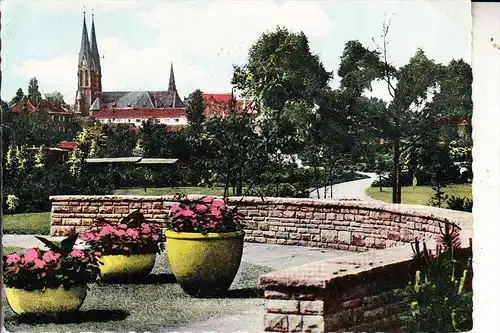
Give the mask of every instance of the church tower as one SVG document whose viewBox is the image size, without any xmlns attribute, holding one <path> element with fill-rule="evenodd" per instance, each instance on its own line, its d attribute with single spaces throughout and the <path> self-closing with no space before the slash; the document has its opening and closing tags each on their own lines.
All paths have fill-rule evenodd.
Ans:
<svg viewBox="0 0 500 333">
<path fill-rule="evenodd" d="M 96 98 L 98 93 L 102 92 L 100 59 L 97 44 L 93 13 L 92 15 L 91 38 L 90 43 L 87 29 L 86 20 L 84 11 L 83 26 L 80 51 L 79 55 L 77 76 L 78 80 L 75 104 L 76 112 L 80 113 L 83 116 L 88 116 L 90 107 Z"/>
</svg>

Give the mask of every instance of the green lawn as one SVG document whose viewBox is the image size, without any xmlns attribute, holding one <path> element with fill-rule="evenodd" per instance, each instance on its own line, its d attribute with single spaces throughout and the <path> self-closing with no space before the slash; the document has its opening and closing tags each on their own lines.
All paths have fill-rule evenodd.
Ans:
<svg viewBox="0 0 500 333">
<path fill-rule="evenodd" d="M 50 234 L 50 212 L 44 212 L 42 213 L 28 213 L 9 215 L 4 215 L 3 228 L 4 234 Z"/>
<path fill-rule="evenodd" d="M 4 255 L 16 252 L 20 252 L 25 250 L 25 248 L 24 247 L 16 246 L 2 246 L 3 253 Z"/>
<path fill-rule="evenodd" d="M 146 193 L 143 188 L 138 188 L 118 189 L 113 192 L 113 194 L 118 195 L 122 194 L 145 195 L 174 195 L 179 193 L 188 195 L 189 194 L 200 194 L 216 196 L 222 196 L 224 192 L 224 187 L 216 187 L 212 188 L 206 187 L 165 187 L 163 188 L 147 188 Z M 229 190 L 232 191 L 232 189 Z"/>
<path fill-rule="evenodd" d="M 88 331 L 97 332 L 164 331 L 173 326 L 191 322 L 215 316 L 220 316 L 233 313 L 257 306 L 263 306 L 263 299 L 262 290 L 257 288 L 257 278 L 273 269 L 243 262 L 230 290 L 226 296 L 218 298 L 193 298 L 185 294 L 175 281 L 163 253 L 157 257 L 157 262 L 149 280 L 141 284 L 91 284 L 87 296 L 79 312 L 59 318 L 55 321 L 49 318 L 20 318 L 13 313 L 9 306 L 5 304 L 4 320 L 6 330 L 13 332 L 49 332 Z"/>
<path fill-rule="evenodd" d="M 407 186 L 402 188 L 401 198 L 403 204 L 427 205 L 433 193 L 431 186 Z M 448 196 L 467 197 L 472 199 L 472 187 L 469 183 L 465 185 L 449 185 L 444 188 L 443 189 Z M 392 188 L 387 187 L 383 187 L 381 193 L 379 187 L 371 187 L 367 189 L 366 193 L 376 199 L 388 202 L 392 202 Z"/>
</svg>

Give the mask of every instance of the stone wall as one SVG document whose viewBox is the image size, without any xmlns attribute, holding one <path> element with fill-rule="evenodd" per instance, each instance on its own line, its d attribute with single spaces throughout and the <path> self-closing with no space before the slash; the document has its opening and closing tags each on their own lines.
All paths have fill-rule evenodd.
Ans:
<svg viewBox="0 0 500 333">
<path fill-rule="evenodd" d="M 395 205 L 355 201 L 337 201 L 302 199 L 268 198 L 264 201 L 260 198 L 232 198 L 229 204 L 238 204 L 240 210 L 246 217 L 246 241 L 263 243 L 337 248 L 342 250 L 363 251 L 373 248 L 379 249 L 408 243 L 417 237 L 421 239 L 433 239 L 439 232 L 439 223 L 448 220 L 462 227 L 468 228 L 468 216 L 464 214 L 450 217 L 447 210 L 428 208 L 424 212 L 420 206 Z M 58 196 L 52 197 L 51 234 L 59 236 L 77 232 L 82 232 L 92 226 L 97 217 L 117 222 L 120 218 L 137 209 L 142 211 L 147 219 L 157 222 L 164 222 L 171 206 L 175 204 L 173 196 Z"/>
<path fill-rule="evenodd" d="M 461 241 L 466 245 L 472 236 L 472 214 L 422 206 L 394 205 L 375 202 L 269 198 L 264 201 L 259 198 L 230 198 L 230 204 L 238 204 L 240 211 L 246 215 L 246 241 L 276 244 L 328 247 L 354 251 L 364 251 L 335 259 L 289 268 L 269 273 L 260 277 L 259 282 L 264 289 L 265 307 L 263 330 L 273 332 L 374 332 L 378 331 L 401 332 L 400 314 L 408 306 L 402 291 L 413 276 L 416 269 L 409 243 L 416 238 L 426 241 L 431 249 L 444 221 L 449 221 L 461 228 Z M 75 232 L 82 232 L 93 225 L 95 218 L 101 217 L 115 222 L 130 212 L 140 208 L 145 217 L 156 222 L 165 222 L 169 209 L 175 202 L 173 196 L 52 196 L 51 234 L 63 235 Z"/>
</svg>

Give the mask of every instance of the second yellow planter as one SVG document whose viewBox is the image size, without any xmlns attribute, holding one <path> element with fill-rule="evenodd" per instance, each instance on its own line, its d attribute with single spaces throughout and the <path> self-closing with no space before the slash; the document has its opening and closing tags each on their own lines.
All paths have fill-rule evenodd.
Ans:
<svg viewBox="0 0 500 333">
<path fill-rule="evenodd" d="M 240 265 L 243 249 L 244 231 L 224 233 L 209 233 L 205 235 L 200 233 L 180 232 L 165 230 L 167 257 L 172 271 L 175 276 L 177 281 L 186 293 L 195 296 L 207 296 L 216 295 L 226 291 L 229 288 L 235 277 Z"/>
<path fill-rule="evenodd" d="M 126 256 L 128 255 L 104 255 L 99 258 L 100 262 L 99 265 L 101 272 L 101 279 L 106 280 L 135 277 L 147 276 L 152 270 L 154 266 L 156 257 L 155 252 L 150 254 L 137 254 Z"/>
</svg>

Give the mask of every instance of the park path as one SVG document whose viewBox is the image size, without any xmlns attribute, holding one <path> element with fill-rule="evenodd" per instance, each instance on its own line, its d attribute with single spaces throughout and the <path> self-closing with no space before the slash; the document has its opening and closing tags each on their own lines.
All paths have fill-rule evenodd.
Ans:
<svg viewBox="0 0 500 333">
<path fill-rule="evenodd" d="M 370 177 L 364 179 L 346 182 L 341 183 L 325 187 L 320 188 L 311 192 L 310 194 L 310 198 L 318 199 L 318 190 L 319 192 L 319 198 L 321 199 L 325 198 L 325 191 L 326 193 L 326 199 L 335 200 L 345 200 L 352 199 L 350 200 L 373 201 L 377 201 L 365 193 L 365 190 L 370 187 L 373 182 L 377 179 L 377 174 L 373 173 L 365 172 L 357 172 L 361 174 Z"/>
</svg>

